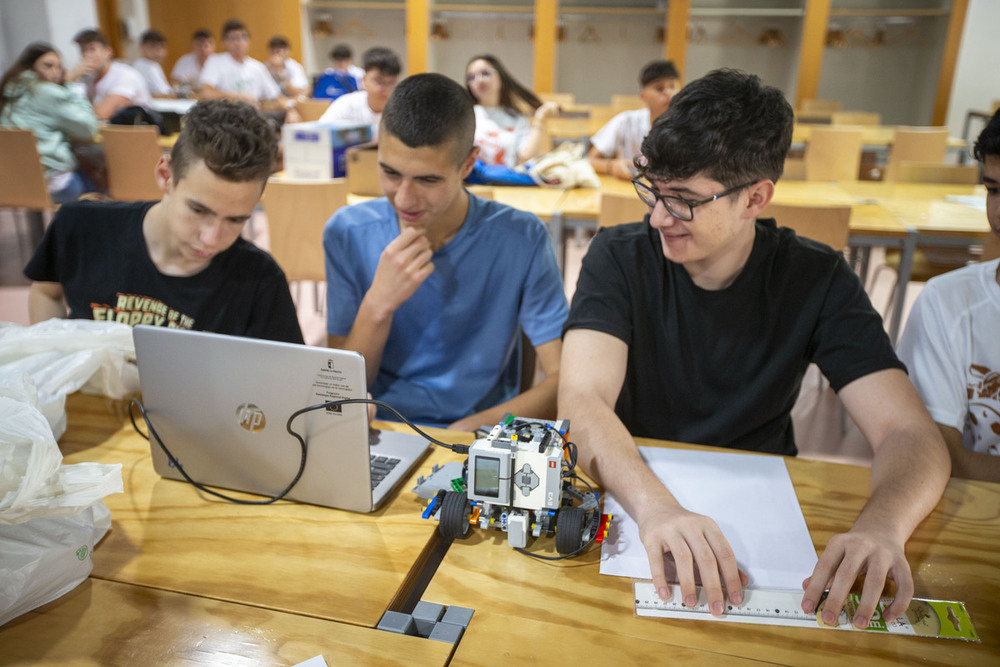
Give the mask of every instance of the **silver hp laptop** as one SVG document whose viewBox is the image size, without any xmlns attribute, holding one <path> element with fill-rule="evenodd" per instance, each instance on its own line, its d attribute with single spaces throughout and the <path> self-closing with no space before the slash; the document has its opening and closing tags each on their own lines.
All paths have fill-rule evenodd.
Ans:
<svg viewBox="0 0 1000 667">
<path fill-rule="evenodd" d="M 355 352 L 208 333 L 140 325 L 133 332 L 143 402 L 148 416 L 162 441 L 191 478 L 201 484 L 272 496 L 286 488 L 300 468 L 301 446 L 286 430 L 287 418 L 298 409 L 334 400 L 367 397 L 364 358 Z M 312 411 L 297 417 L 291 427 L 307 441 L 308 453 L 304 473 L 285 498 L 357 512 L 373 512 L 427 450 L 429 443 L 416 435 L 382 431 L 369 433 L 366 404 L 350 404 Z M 184 479 L 155 441 L 150 441 L 154 468 L 163 478 Z"/>
</svg>

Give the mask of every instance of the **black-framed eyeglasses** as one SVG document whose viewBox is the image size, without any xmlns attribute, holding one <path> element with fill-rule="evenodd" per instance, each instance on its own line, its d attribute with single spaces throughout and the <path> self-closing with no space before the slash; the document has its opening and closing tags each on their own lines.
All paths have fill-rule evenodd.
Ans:
<svg viewBox="0 0 1000 667">
<path fill-rule="evenodd" d="M 648 184 L 636 179 L 631 180 L 639 197 L 650 209 L 655 208 L 657 202 L 661 202 L 669 214 L 678 220 L 687 221 L 693 220 L 694 214 L 694 208 L 704 205 L 753 185 L 756 181 L 747 183 L 730 188 L 720 193 L 698 201 L 690 201 L 676 195 L 664 195 L 657 192 Z"/>
</svg>

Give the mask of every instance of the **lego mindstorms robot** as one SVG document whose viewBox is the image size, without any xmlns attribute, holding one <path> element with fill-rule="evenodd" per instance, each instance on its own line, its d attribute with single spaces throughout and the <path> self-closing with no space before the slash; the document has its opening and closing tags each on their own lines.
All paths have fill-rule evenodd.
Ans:
<svg viewBox="0 0 1000 667">
<path fill-rule="evenodd" d="M 602 541 L 607 529 L 607 518 L 600 515 L 599 495 L 588 486 L 587 492 L 574 488 L 576 448 L 567 438 L 569 420 L 552 421 L 506 416 L 487 436 L 478 439 L 470 446 L 466 463 L 452 462 L 436 469 L 427 479 L 421 477 L 414 491 L 429 501 L 423 512 L 424 518 L 437 517 L 441 535 L 448 539 L 465 538 L 474 524 L 483 529 L 496 528 L 506 532 L 509 545 L 518 549 L 526 546 L 529 534 L 536 537 L 555 534 L 556 551 L 565 556 L 576 554 L 593 540 Z"/>
</svg>

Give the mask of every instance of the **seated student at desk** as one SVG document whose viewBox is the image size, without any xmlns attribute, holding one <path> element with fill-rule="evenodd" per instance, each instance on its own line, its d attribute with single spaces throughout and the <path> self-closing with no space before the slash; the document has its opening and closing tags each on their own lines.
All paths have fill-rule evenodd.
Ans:
<svg viewBox="0 0 1000 667">
<path fill-rule="evenodd" d="M 971 265 L 931 279 L 921 292 L 913 306 L 898 346 L 901 359 L 907 364 L 916 387 L 946 441 L 951 455 L 953 476 L 1000 482 L 1000 344 L 997 339 L 1000 331 L 1000 259 Z M 981 165 L 983 181 L 987 189 L 987 218 L 993 234 L 1000 237 L 1000 114 L 998 110 L 975 142 L 974 155 Z"/>
<path fill-rule="evenodd" d="M 184 93 L 189 95 L 200 91 L 200 77 L 202 68 L 209 57 L 214 54 L 215 44 L 212 34 L 207 29 L 198 29 L 192 35 L 192 50 L 179 58 L 172 69 L 170 78 L 174 86 L 178 87 Z"/>
<path fill-rule="evenodd" d="M 915 587 L 903 549 L 907 538 L 940 499 L 950 473 L 946 447 L 894 353 L 891 344 L 860 283 L 840 253 L 757 216 L 771 200 L 791 139 L 793 111 L 779 90 L 762 85 L 758 77 L 734 70 L 717 70 L 687 85 L 653 126 L 642 147 L 643 173 L 635 182 L 639 196 L 650 208 L 649 221 L 607 228 L 597 233 L 585 258 L 565 331 L 559 390 L 559 416 L 571 420 L 582 466 L 619 499 L 637 523 L 659 595 L 667 597 L 664 554 L 673 555 L 684 600 L 694 604 L 694 568 L 699 572 L 713 614 L 723 613 L 723 585 L 734 605 L 740 602 L 745 581 L 726 538 L 711 518 L 687 512 L 642 461 L 632 437 L 638 436 L 789 455 L 796 454 L 790 414 L 808 364 L 817 363 L 874 449 L 870 500 L 848 533 L 832 537 L 804 588 L 803 611 L 813 613 L 825 588 L 830 590 L 822 618 L 830 625 L 859 574 L 867 573 L 854 626 L 867 627 L 887 577 L 896 583 L 895 601 L 886 609 L 885 620 L 897 618 L 907 607 Z"/>
<path fill-rule="evenodd" d="M 559 109 L 555 102 L 542 103 L 538 97 L 515 79 L 494 55 L 478 55 L 469 60 L 466 72 L 466 87 L 475 104 L 476 124 L 475 143 L 485 164 L 513 167 L 543 153 L 546 149 L 543 128 L 544 119 L 555 115 Z M 530 118 L 520 111 L 520 104 L 533 110 Z"/>
<path fill-rule="evenodd" d="M 133 66 L 143 77 L 152 96 L 169 97 L 173 96 L 173 91 L 162 69 L 162 64 L 167 54 L 166 39 L 163 34 L 155 30 L 147 30 L 140 36 L 140 57 L 133 62 Z"/>
<path fill-rule="evenodd" d="M 81 58 L 67 75 L 67 81 L 85 83 L 88 97 L 99 120 L 109 120 L 120 110 L 130 107 L 137 106 L 146 109 L 150 109 L 150 93 L 147 85 L 141 74 L 131 66 L 113 59 L 114 54 L 105 36 L 97 30 L 87 29 L 79 32 L 74 38 L 80 49 Z"/>
<path fill-rule="evenodd" d="M 591 164 L 598 173 L 609 174 L 621 179 L 630 180 L 637 174 L 633 161 L 641 152 L 642 141 L 649 132 L 652 124 L 669 106 L 671 99 L 680 89 L 680 76 L 673 62 L 665 60 L 654 60 L 644 66 L 640 73 L 640 97 L 647 109 L 626 110 L 616 115 L 591 138 L 591 147 L 587 155 Z"/>
<path fill-rule="evenodd" d="M 339 209 L 326 225 L 323 236 L 328 286 L 328 345 L 358 351 L 365 356 L 370 392 L 412 420 L 470 430 L 497 422 L 505 413 L 554 418 L 561 329 L 568 307 L 549 234 L 538 217 L 470 194 L 462 186 L 478 155 L 473 143 L 475 119 L 471 100 L 460 85 L 440 74 L 420 74 L 403 80 L 388 101 L 382 119 L 378 150 L 379 178 L 386 197 Z M 546 379 L 519 395 L 520 340 L 522 329 L 532 343 Z"/>
<path fill-rule="evenodd" d="M 303 339 L 285 276 L 270 255 L 239 236 L 260 198 L 277 156 L 277 138 L 272 124 L 249 105 L 232 100 L 201 101 L 191 109 L 170 155 L 161 157 L 155 168 L 155 178 L 164 195 L 159 202 L 77 202 L 61 206 L 24 273 L 32 282 L 29 293 L 29 316 L 32 323 L 55 317 L 118 321 L 131 325 L 142 323 L 301 343 Z"/>
<path fill-rule="evenodd" d="M 402 68 L 399 59 L 395 53 L 388 49 L 374 46 L 363 54 L 363 64 L 364 68 L 363 89 L 338 96 L 322 115 L 319 122 L 351 122 L 371 126 L 373 140 L 378 140 L 378 131 L 383 111 L 389 98 L 396 86 Z"/>
</svg>

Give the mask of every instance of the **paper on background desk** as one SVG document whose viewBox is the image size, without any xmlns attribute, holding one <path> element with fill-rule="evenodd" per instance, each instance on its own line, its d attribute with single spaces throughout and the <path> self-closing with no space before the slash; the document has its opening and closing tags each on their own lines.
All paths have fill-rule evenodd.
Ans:
<svg viewBox="0 0 1000 667">
<path fill-rule="evenodd" d="M 983 212 L 986 213 L 986 201 L 984 196 L 980 195 L 946 195 L 946 200 L 956 203 L 962 204 Z"/>
<path fill-rule="evenodd" d="M 686 509 L 715 519 L 734 551 L 740 568 L 749 575 L 749 587 L 801 590 L 802 581 L 811 574 L 817 561 L 817 556 L 783 459 L 779 457 L 647 447 L 639 447 L 640 453 L 651 469 Z M 604 498 L 604 513 L 613 515 L 611 528 L 602 548 L 600 574 L 650 579 L 651 575 L 646 553 L 639 539 L 637 524 L 625 512 L 610 492 Z M 671 561 L 667 559 L 668 580 L 677 581 Z"/>
</svg>

